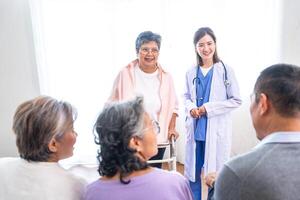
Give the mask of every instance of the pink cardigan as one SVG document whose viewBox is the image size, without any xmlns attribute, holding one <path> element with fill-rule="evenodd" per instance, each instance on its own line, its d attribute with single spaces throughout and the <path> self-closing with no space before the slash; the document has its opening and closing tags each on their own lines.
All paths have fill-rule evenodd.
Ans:
<svg viewBox="0 0 300 200">
<path fill-rule="evenodd" d="M 160 86 L 161 109 L 158 115 L 158 120 L 160 125 L 161 131 L 159 135 L 158 133 L 157 140 L 158 143 L 163 143 L 167 142 L 168 132 L 168 127 L 173 113 L 176 113 L 178 116 L 178 102 L 177 97 L 175 91 L 173 80 L 170 74 L 164 71 L 158 63 Z M 115 80 L 111 96 L 110 95 L 109 101 L 118 101 L 130 99 L 134 98 L 135 94 L 134 91 L 135 85 L 134 68 L 138 66 L 138 60 L 136 59 L 130 63 L 124 68 L 121 70 Z"/>
</svg>

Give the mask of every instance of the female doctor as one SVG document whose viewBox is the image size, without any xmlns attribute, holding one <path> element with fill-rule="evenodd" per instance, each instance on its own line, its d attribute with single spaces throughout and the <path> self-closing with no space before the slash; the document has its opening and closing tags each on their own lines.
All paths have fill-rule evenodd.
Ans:
<svg viewBox="0 0 300 200">
<path fill-rule="evenodd" d="M 189 180 L 190 184 L 195 200 L 201 200 L 201 171 L 203 167 L 204 175 L 212 173 L 218 172 L 224 163 L 230 158 L 231 144 L 231 119 L 230 115 L 231 111 L 241 105 L 241 101 L 238 84 L 232 69 L 223 63 L 218 57 L 216 47 L 216 38 L 212 30 L 207 27 L 202 27 L 195 32 L 194 39 L 194 43 L 197 61 L 197 65 L 187 71 L 184 94 L 184 100 L 186 115 L 187 142 L 186 146 L 185 175 Z"/>
</svg>

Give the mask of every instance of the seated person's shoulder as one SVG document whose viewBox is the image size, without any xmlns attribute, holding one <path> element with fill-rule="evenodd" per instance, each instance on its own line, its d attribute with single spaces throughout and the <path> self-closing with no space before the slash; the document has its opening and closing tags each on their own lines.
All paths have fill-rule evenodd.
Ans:
<svg viewBox="0 0 300 200">
<path fill-rule="evenodd" d="M 1 172 L 3 167 L 3 171 L 5 169 L 11 168 L 9 167 L 15 165 L 20 162 L 21 162 L 21 159 L 18 157 L 2 157 L 4 158 L 0 158 L 0 166 Z"/>
<path fill-rule="evenodd" d="M 247 173 L 247 174 L 250 173 L 249 169 L 254 169 L 262 158 L 265 156 L 267 151 L 268 151 L 265 146 L 257 148 L 258 147 L 256 147 L 252 149 L 252 150 L 248 152 L 237 156 L 232 158 L 231 160 L 224 164 L 227 167 L 238 175 L 244 174 Z"/>
<path fill-rule="evenodd" d="M 184 176 L 178 172 L 176 171 L 169 171 L 161 169 L 155 168 L 155 174 L 156 172 L 157 176 L 161 176 L 165 178 L 165 180 L 174 181 L 185 182 L 186 180 Z"/>
<path fill-rule="evenodd" d="M 59 176 L 61 176 L 61 178 L 65 181 L 70 183 L 70 185 L 80 187 L 86 186 L 87 185 L 87 181 L 83 178 L 65 169 L 61 167 L 60 168 L 60 172 Z"/>
<path fill-rule="evenodd" d="M 3 157 L 1 158 L 0 159 L 0 164 L 14 162 L 17 160 L 21 160 L 17 157 Z"/>
</svg>

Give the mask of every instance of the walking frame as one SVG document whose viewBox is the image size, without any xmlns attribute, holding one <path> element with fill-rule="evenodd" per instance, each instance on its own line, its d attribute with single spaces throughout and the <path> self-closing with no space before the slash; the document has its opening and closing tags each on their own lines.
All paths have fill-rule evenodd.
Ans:
<svg viewBox="0 0 300 200">
<path fill-rule="evenodd" d="M 155 163 L 168 163 L 169 165 L 169 169 L 172 171 L 176 171 L 176 161 L 177 163 L 176 156 L 176 145 L 175 136 L 172 135 L 171 140 L 171 141 L 164 143 L 158 144 L 158 148 L 169 148 L 169 156 L 160 160 L 150 160 L 146 161 L 150 164 Z"/>
</svg>

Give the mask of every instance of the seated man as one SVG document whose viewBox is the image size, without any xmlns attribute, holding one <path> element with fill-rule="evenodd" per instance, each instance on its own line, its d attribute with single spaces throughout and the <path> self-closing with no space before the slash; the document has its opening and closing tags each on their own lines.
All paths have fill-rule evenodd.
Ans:
<svg viewBox="0 0 300 200">
<path fill-rule="evenodd" d="M 219 200 L 227 199 L 232 200 L 295 200 L 300 198 L 300 132 L 300 67 L 286 64 L 276 64 L 262 71 L 256 82 L 251 100 L 251 104 L 250 109 L 253 125 L 256 131 L 257 138 L 262 141 L 251 152 L 237 157 L 226 164 L 221 171 L 216 181 L 214 199 Z"/>
<path fill-rule="evenodd" d="M 72 156 L 77 134 L 74 130 L 73 123 L 76 116 L 76 111 L 69 103 L 60 101 L 46 96 L 41 96 L 23 103 L 16 110 L 13 121 L 13 130 L 16 136 L 16 142 L 20 156 L 17 158 L 0 158 L 0 199 L 15 200 L 78 200 L 82 199 L 83 192 L 86 184 L 83 180 L 72 175 L 59 166 L 58 161 Z"/>
</svg>

